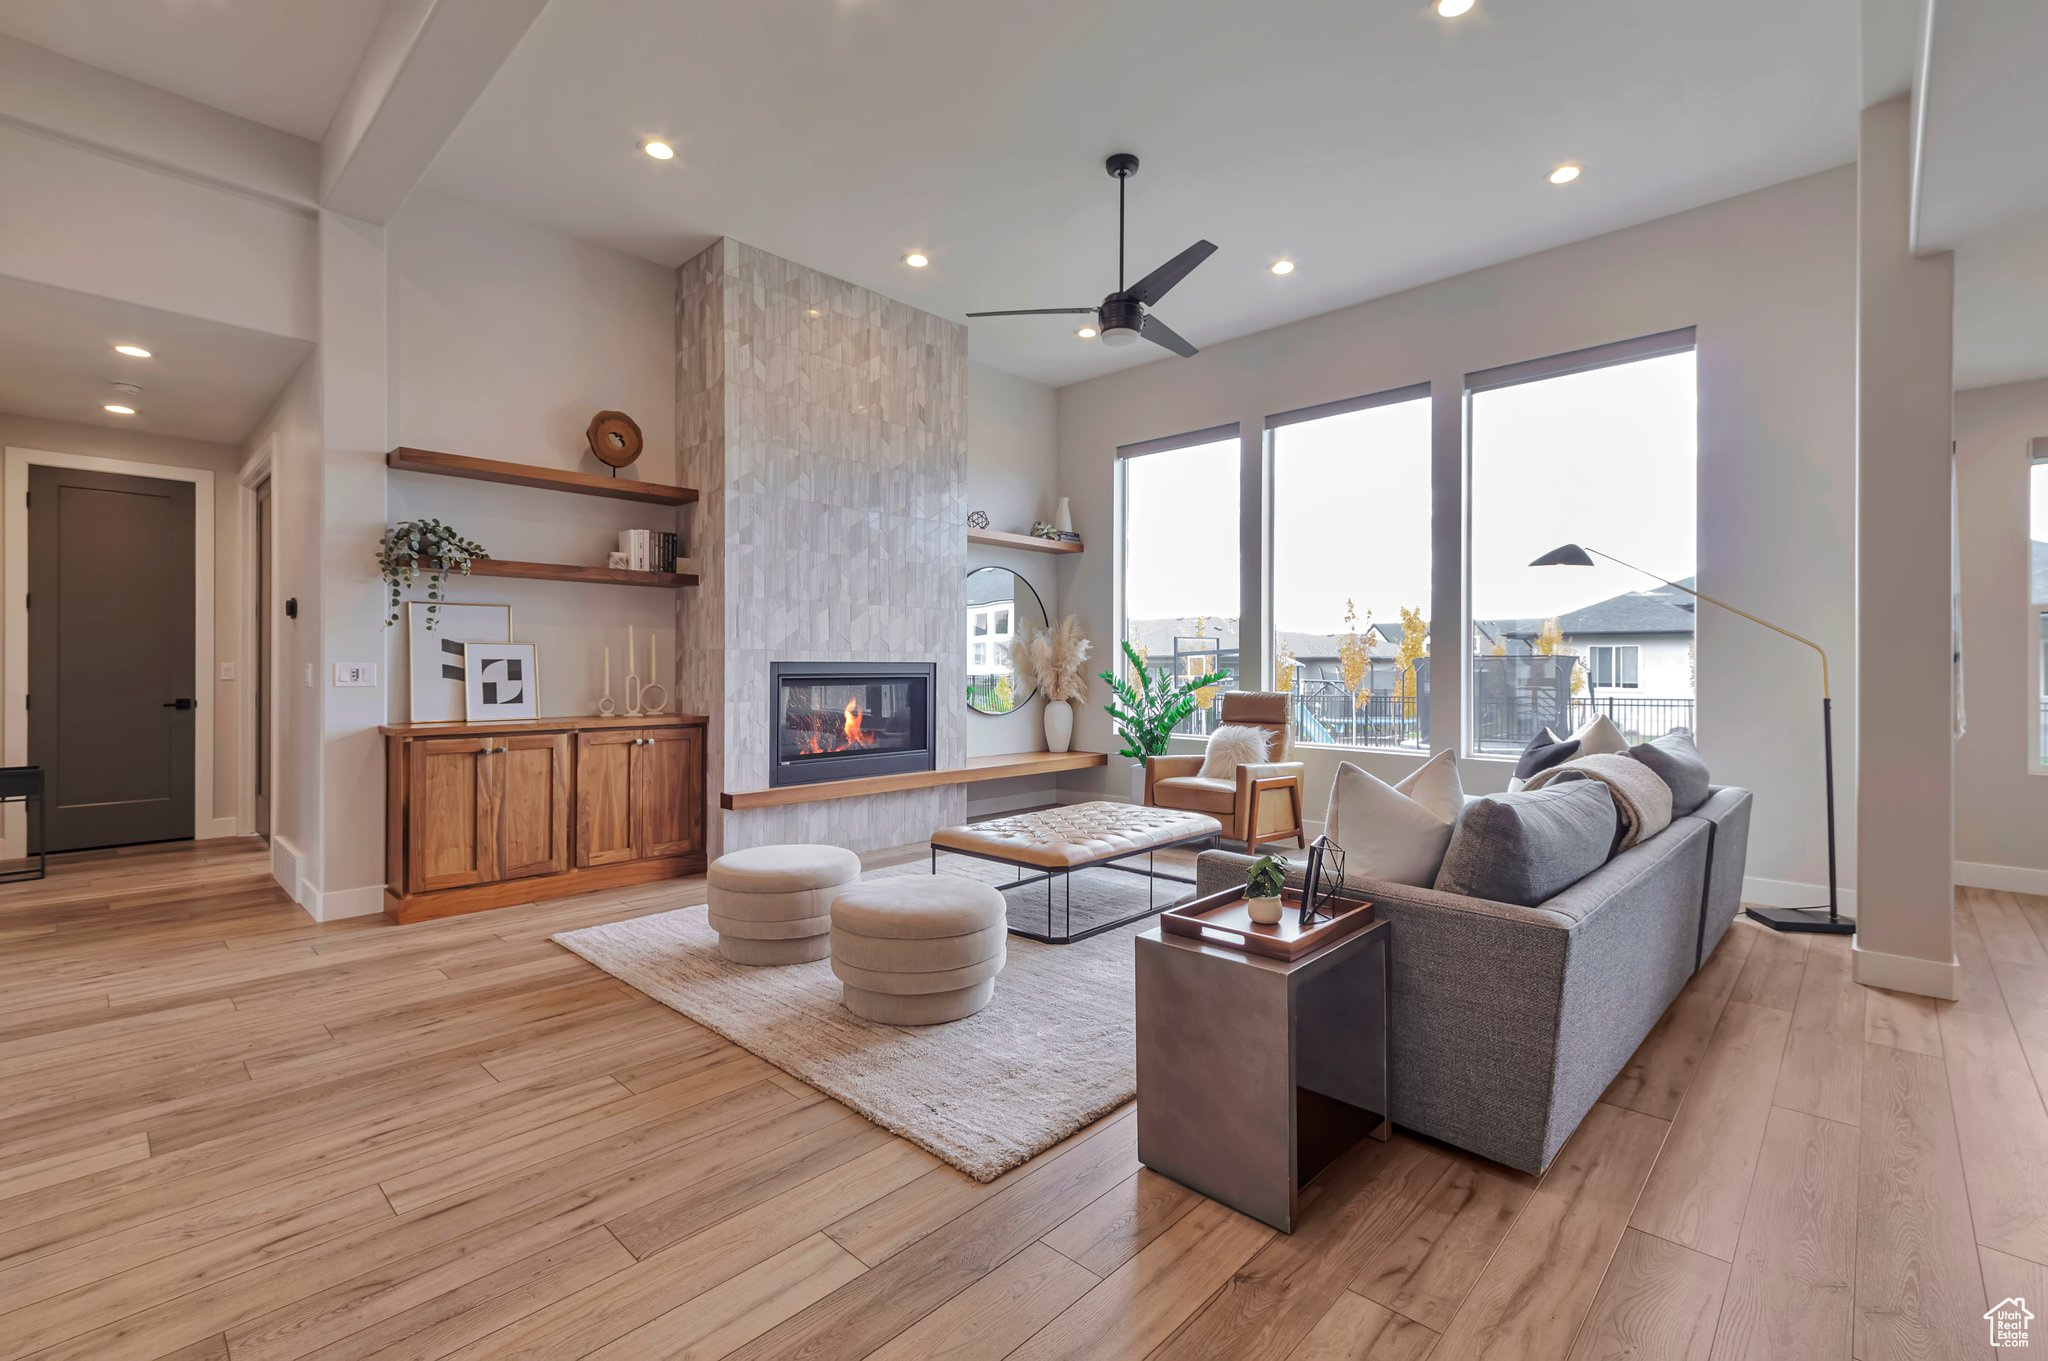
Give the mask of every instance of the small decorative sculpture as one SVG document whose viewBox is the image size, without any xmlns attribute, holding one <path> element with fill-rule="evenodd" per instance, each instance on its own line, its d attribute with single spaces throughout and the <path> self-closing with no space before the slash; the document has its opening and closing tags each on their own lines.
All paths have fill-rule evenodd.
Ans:
<svg viewBox="0 0 2048 1361">
<path fill-rule="evenodd" d="M 586 431 L 586 437 L 593 456 L 615 470 L 633 464 L 643 451 L 643 437 L 640 426 L 624 412 L 604 410 L 593 416 Z"/>
<path fill-rule="evenodd" d="M 970 512 L 967 518 L 967 523 L 970 528 L 980 530 L 989 528 L 990 519 L 986 512 L 981 510 L 975 510 Z"/>
<path fill-rule="evenodd" d="M 1058 541 L 1061 537 L 1061 533 L 1056 526 L 1049 522 L 1041 520 L 1034 522 L 1031 531 L 1032 535 L 1043 540 Z"/>
</svg>

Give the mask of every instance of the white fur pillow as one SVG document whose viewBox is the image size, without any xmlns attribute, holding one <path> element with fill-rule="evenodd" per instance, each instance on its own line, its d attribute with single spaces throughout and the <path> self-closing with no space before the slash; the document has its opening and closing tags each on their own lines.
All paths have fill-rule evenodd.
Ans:
<svg viewBox="0 0 2048 1361">
<path fill-rule="evenodd" d="M 1270 730 L 1254 726 L 1226 724 L 1218 727 L 1210 735 L 1199 777 L 1234 781 L 1238 766 L 1263 763 L 1269 759 Z"/>
<path fill-rule="evenodd" d="M 1464 806 L 1462 784 L 1454 752 L 1440 752 L 1397 784 L 1390 785 L 1350 762 L 1340 763 L 1331 791 L 1326 822 L 1327 835 L 1345 854 L 1347 879 L 1367 878 L 1420 887 L 1433 886 Z"/>
</svg>

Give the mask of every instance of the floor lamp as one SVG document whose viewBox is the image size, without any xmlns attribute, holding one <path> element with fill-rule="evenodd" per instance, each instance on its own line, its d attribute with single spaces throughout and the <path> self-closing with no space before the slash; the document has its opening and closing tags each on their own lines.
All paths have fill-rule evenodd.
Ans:
<svg viewBox="0 0 2048 1361">
<path fill-rule="evenodd" d="M 1747 916 L 1776 931 L 1850 935 L 1856 930 L 1854 920 L 1840 917 L 1838 902 L 1831 702 L 1826 652 L 1817 643 L 1725 602 L 1599 551 L 1586 549 L 1576 544 L 1565 544 L 1532 561 L 1531 567 L 1574 566 L 1592 567 L 1595 555 L 1725 610 L 1810 647 L 1819 655 L 1821 668 L 1828 874 L 1828 902 L 1825 908 L 1747 908 Z"/>
</svg>

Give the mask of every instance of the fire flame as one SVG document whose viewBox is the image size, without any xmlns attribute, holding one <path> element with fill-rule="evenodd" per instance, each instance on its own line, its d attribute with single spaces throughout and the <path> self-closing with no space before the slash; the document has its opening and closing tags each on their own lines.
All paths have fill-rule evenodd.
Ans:
<svg viewBox="0 0 2048 1361">
<path fill-rule="evenodd" d="M 799 754 L 816 755 L 847 751 L 875 745 L 877 738 L 865 731 L 858 697 L 849 697 L 842 711 L 841 731 L 832 745 L 826 746 L 822 732 L 814 730 L 804 737 Z"/>
</svg>

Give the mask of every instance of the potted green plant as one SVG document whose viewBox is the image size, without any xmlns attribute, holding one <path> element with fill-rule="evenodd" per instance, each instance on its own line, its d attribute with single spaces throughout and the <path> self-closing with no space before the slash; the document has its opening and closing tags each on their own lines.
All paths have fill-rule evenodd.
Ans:
<svg viewBox="0 0 2048 1361">
<path fill-rule="evenodd" d="M 1175 680 L 1154 676 L 1140 651 L 1126 639 L 1121 646 L 1136 683 L 1105 670 L 1099 676 L 1111 689 L 1114 701 L 1104 706 L 1124 744 L 1120 754 L 1137 762 L 1133 777 L 1134 801 L 1143 802 L 1145 758 L 1167 753 L 1172 732 L 1197 706 L 1197 692 L 1227 679 L 1221 672 Z"/>
<path fill-rule="evenodd" d="M 445 598 L 446 579 L 451 569 L 468 576 L 472 561 L 489 556 L 481 545 L 467 539 L 435 518 L 402 522 L 385 530 L 377 555 L 380 574 L 389 589 L 387 627 L 397 625 L 402 590 L 415 582 L 424 571 L 428 578 L 427 631 L 434 630 L 439 603 Z"/>
<path fill-rule="evenodd" d="M 1248 871 L 1245 899 L 1248 915 L 1255 924 L 1276 925 L 1282 917 L 1286 870 L 1290 864 L 1283 855 L 1267 854 L 1260 857 Z"/>
</svg>

